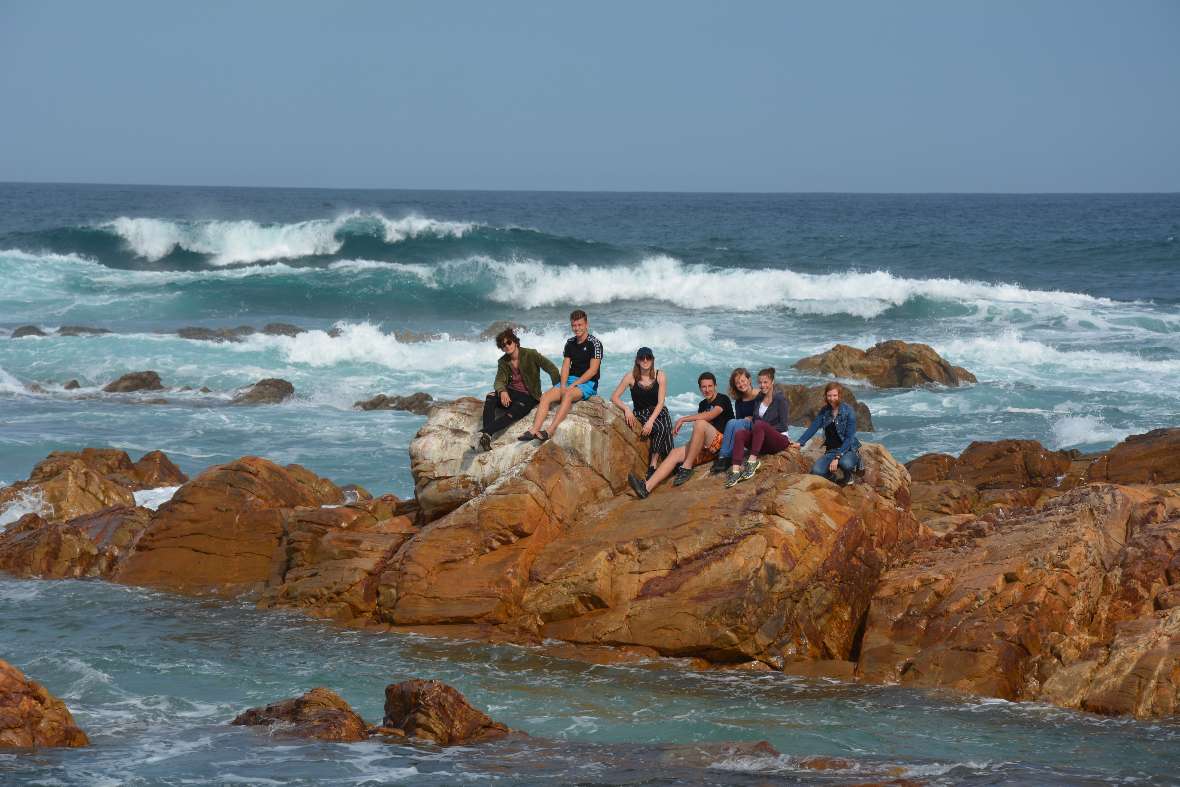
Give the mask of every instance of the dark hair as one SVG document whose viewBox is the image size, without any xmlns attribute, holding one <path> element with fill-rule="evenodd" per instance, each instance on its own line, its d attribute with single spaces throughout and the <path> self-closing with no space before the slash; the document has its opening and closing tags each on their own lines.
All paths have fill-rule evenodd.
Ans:
<svg viewBox="0 0 1180 787">
<path fill-rule="evenodd" d="M 705 380 L 710 380 L 716 385 L 716 376 L 711 372 L 707 371 L 700 374 L 697 381 L 699 387 L 701 383 Z"/>
<path fill-rule="evenodd" d="M 632 375 L 637 384 L 641 378 L 641 369 L 638 356 L 637 356 L 633 366 Z M 651 378 L 654 382 L 658 380 L 658 370 L 655 364 L 654 353 L 651 358 L 652 362 Z"/>
<path fill-rule="evenodd" d="M 832 390 L 840 391 L 841 387 L 839 383 L 833 381 L 826 384 L 823 391 L 825 398 L 827 393 Z"/>
<path fill-rule="evenodd" d="M 503 350 L 506 343 L 511 342 L 519 346 L 520 342 L 519 338 L 512 328 L 506 328 L 495 337 L 496 347 Z"/>
<path fill-rule="evenodd" d="M 735 399 L 741 398 L 736 386 L 736 382 L 737 378 L 742 377 L 749 379 L 751 376 L 748 370 L 743 367 L 738 367 L 733 370 L 729 378 L 729 391 L 731 396 Z"/>
<path fill-rule="evenodd" d="M 586 312 L 580 309 L 574 309 L 570 314 L 570 321 L 573 322 L 577 320 L 588 320 Z"/>
<path fill-rule="evenodd" d="M 768 367 L 763 369 L 758 372 L 758 377 L 767 376 L 773 381 L 775 378 L 775 371 L 776 371 L 774 367 Z"/>
</svg>

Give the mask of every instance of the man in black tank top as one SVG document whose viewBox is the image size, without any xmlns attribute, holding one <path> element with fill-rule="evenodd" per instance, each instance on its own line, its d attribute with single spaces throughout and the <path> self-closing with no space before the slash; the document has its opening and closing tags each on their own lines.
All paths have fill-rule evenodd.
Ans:
<svg viewBox="0 0 1180 787">
<path fill-rule="evenodd" d="M 561 373 L 561 385 L 545 392 L 541 397 L 531 429 L 523 433 L 518 439 L 525 441 L 537 439 L 547 441 L 575 403 L 596 395 L 603 353 L 602 343 L 589 333 L 588 318 L 585 312 L 579 309 L 570 314 L 570 325 L 574 336 L 566 342 Z M 548 430 L 542 429 L 551 404 L 561 402 Z"/>
</svg>

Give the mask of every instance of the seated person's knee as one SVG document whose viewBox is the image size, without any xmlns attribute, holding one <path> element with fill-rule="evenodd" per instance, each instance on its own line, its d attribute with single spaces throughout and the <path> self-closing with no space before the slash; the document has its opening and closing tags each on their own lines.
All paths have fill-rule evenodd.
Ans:
<svg viewBox="0 0 1180 787">
<path fill-rule="evenodd" d="M 828 476 L 828 468 L 831 460 L 821 456 L 813 465 L 810 472 L 815 475 L 824 476 Z"/>
</svg>

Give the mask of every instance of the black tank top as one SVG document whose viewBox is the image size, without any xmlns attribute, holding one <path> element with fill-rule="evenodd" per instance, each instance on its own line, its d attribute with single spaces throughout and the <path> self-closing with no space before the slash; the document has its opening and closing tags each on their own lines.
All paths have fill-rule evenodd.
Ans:
<svg viewBox="0 0 1180 787">
<path fill-rule="evenodd" d="M 652 409 L 657 405 L 659 388 L 658 380 L 654 380 L 650 387 L 643 387 L 636 381 L 630 388 L 633 409 L 638 410 L 648 410 Z"/>
</svg>

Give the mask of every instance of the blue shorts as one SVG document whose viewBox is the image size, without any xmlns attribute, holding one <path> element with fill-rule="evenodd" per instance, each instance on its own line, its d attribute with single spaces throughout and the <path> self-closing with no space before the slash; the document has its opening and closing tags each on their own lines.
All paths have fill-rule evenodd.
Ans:
<svg viewBox="0 0 1180 787">
<path fill-rule="evenodd" d="M 588 381 L 576 386 L 574 384 L 578 377 L 572 375 L 567 378 L 566 387 L 578 387 L 582 392 L 584 400 L 597 395 L 597 381 Z"/>
</svg>

